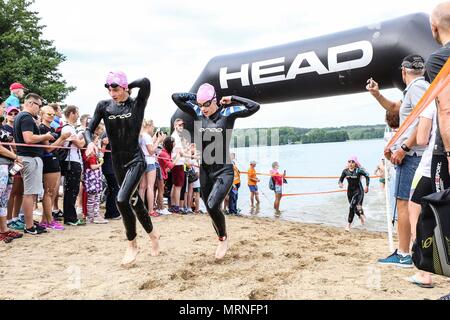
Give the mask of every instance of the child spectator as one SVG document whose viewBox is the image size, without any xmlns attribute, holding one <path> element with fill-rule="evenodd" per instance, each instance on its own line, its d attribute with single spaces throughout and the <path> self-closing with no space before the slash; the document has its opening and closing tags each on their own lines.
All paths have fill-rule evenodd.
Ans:
<svg viewBox="0 0 450 320">
<path fill-rule="evenodd" d="M 88 157 L 85 156 L 85 160 L 84 164 L 85 166 L 84 179 L 83 183 L 87 194 L 87 214 L 88 222 L 98 224 L 105 224 L 109 221 L 105 219 L 100 215 L 100 210 L 101 194 L 103 189 L 102 178 L 101 166 L 103 165 L 103 159 L 97 154 L 93 154 Z M 98 144 L 98 136 L 96 136 L 94 142 Z"/>
</svg>

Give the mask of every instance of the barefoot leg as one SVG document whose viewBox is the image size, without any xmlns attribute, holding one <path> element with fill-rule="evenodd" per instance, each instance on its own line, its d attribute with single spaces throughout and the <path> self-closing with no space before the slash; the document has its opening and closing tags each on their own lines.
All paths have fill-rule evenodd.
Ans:
<svg viewBox="0 0 450 320">
<path fill-rule="evenodd" d="M 134 263 L 136 259 L 138 252 L 137 242 L 136 239 L 132 241 L 130 241 L 128 242 L 128 246 L 122 261 L 122 266 L 128 266 Z"/>
<path fill-rule="evenodd" d="M 149 235 L 151 243 L 151 256 L 155 257 L 159 255 L 159 241 L 160 237 L 159 233 L 154 230 L 149 234 Z"/>
<path fill-rule="evenodd" d="M 226 240 L 221 241 L 220 240 L 215 254 L 215 258 L 218 260 L 220 260 L 224 258 L 227 252 L 228 248 L 228 239 L 224 239 Z"/>
</svg>

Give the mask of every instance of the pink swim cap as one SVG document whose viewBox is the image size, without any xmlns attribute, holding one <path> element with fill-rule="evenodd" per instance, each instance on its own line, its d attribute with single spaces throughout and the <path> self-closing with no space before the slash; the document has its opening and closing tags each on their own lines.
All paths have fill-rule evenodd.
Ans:
<svg viewBox="0 0 450 320">
<path fill-rule="evenodd" d="M 355 163 L 358 167 L 361 167 L 361 165 L 358 160 L 359 159 L 355 156 L 351 156 L 348 161 L 354 161 Z"/>
<path fill-rule="evenodd" d="M 215 89 L 212 85 L 208 83 L 205 83 L 199 87 L 197 94 L 197 101 L 202 102 L 211 100 L 216 97 Z"/>
<path fill-rule="evenodd" d="M 127 77 L 125 73 L 121 71 L 116 71 L 118 72 L 110 72 L 107 77 L 106 81 L 106 85 L 111 86 L 109 85 L 116 84 L 125 89 L 129 88 L 128 87 L 128 84 Z"/>
</svg>

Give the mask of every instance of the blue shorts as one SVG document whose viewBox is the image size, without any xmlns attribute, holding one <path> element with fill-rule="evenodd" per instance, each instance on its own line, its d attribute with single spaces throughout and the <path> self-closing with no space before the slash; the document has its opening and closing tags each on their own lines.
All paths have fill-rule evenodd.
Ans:
<svg viewBox="0 0 450 320">
<path fill-rule="evenodd" d="M 409 201 L 411 194 L 411 188 L 414 176 L 417 168 L 421 160 L 421 156 L 410 156 L 406 155 L 401 165 L 396 166 L 395 195 L 396 199 L 400 200 L 404 200 Z"/>
<path fill-rule="evenodd" d="M 275 194 L 282 194 L 282 186 L 280 185 L 275 185 L 275 191 L 274 189 Z"/>
<path fill-rule="evenodd" d="M 145 172 L 148 173 L 156 170 L 156 168 L 155 164 L 147 164 L 147 167 Z"/>
<path fill-rule="evenodd" d="M 258 192 L 258 186 L 248 186 L 251 193 L 252 192 Z"/>
</svg>

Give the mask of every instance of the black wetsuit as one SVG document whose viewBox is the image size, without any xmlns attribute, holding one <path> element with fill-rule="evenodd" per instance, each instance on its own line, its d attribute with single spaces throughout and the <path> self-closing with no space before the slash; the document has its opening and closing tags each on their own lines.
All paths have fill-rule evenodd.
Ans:
<svg viewBox="0 0 450 320">
<path fill-rule="evenodd" d="M 363 202 L 364 198 L 364 190 L 363 186 L 361 182 L 361 178 L 363 175 L 366 179 L 366 184 L 368 188 L 370 183 L 370 178 L 368 173 L 364 169 L 360 168 L 356 168 L 354 171 L 350 171 L 350 169 L 345 169 L 342 174 L 339 180 L 340 183 L 343 183 L 344 179 L 347 179 L 348 183 L 348 190 L 347 192 L 348 200 L 350 204 L 348 222 L 351 224 L 353 221 L 356 213 L 359 217 L 364 214 L 362 207 Z"/>
<path fill-rule="evenodd" d="M 95 113 L 85 133 L 86 140 L 88 144 L 92 141 L 92 136 L 100 121 L 104 121 L 108 138 L 111 146 L 113 164 L 115 175 L 120 186 L 121 186 L 117 197 L 117 207 L 122 215 L 128 240 L 131 241 L 136 238 L 136 220 L 134 212 L 147 233 L 151 233 L 153 229 L 152 223 L 147 210 L 137 191 L 138 186 L 146 168 L 146 164 L 144 155 L 139 145 L 139 136 L 146 106 L 151 90 L 150 81 L 146 78 L 135 81 L 129 84 L 129 89 L 136 88 L 140 89 L 137 97 L 134 99 L 130 97 L 123 103 L 117 103 L 113 100 L 105 100 L 98 103 Z"/>
<path fill-rule="evenodd" d="M 180 93 L 173 94 L 172 98 L 179 108 L 193 117 L 195 122 L 194 127 L 195 141 L 197 146 L 201 145 L 201 161 L 200 174 L 201 192 L 202 198 L 213 221 L 214 227 L 221 241 L 227 238 L 225 218 L 220 208 L 222 203 L 232 186 L 234 178 L 233 166 L 229 154 L 229 145 L 234 124 L 236 119 L 248 117 L 257 112 L 260 108 L 259 104 L 251 100 L 235 96 L 232 96 L 232 103 L 237 105 L 219 108 L 217 112 L 209 117 L 204 117 L 196 103 L 196 95 L 191 93 Z"/>
</svg>

